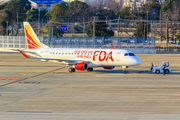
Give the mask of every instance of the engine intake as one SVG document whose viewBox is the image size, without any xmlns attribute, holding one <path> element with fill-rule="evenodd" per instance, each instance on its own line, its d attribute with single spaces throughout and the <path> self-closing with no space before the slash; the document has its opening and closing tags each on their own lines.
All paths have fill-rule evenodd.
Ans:
<svg viewBox="0 0 180 120">
<path fill-rule="evenodd" d="M 107 69 L 114 69 L 116 67 L 114 66 L 105 66 L 102 68 Z"/>
<path fill-rule="evenodd" d="M 88 64 L 87 64 L 84 62 L 79 62 L 81 63 L 76 63 L 75 65 L 75 69 L 78 70 L 87 70 L 88 68 Z"/>
</svg>

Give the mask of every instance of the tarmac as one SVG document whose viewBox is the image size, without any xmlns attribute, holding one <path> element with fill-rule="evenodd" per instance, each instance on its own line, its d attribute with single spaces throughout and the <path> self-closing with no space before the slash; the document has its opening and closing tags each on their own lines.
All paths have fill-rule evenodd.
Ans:
<svg viewBox="0 0 180 120">
<path fill-rule="evenodd" d="M 106 70 L 102 68 L 95 68 L 93 72 L 81 71 L 77 71 L 74 73 L 68 73 L 68 67 L 60 65 L 56 63 L 44 62 L 40 62 L 39 60 L 27 59 L 19 54 L 0 54 L 0 119 L 5 120 L 73 120 L 139 120 L 179 120 L 180 116 L 180 54 L 136 54 L 142 60 L 142 64 L 140 66 L 130 67 L 128 71 L 150 70 L 151 62 L 160 67 L 162 61 L 170 61 L 170 68 L 172 69 L 172 73 L 164 76 L 162 74 L 144 73 L 133 73 L 123 74 L 122 69 L 118 67 L 113 70 Z"/>
</svg>

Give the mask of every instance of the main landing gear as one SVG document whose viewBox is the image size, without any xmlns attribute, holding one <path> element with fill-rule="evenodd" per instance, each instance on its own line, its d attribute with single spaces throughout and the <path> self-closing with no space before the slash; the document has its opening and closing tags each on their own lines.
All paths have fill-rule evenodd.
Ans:
<svg viewBox="0 0 180 120">
<path fill-rule="evenodd" d="M 70 73 L 75 72 L 75 68 L 69 68 L 68 70 Z"/>
<path fill-rule="evenodd" d="M 72 73 L 76 71 L 76 69 L 71 67 L 68 69 L 69 73 Z M 87 71 L 89 72 L 93 71 L 93 68 L 88 68 Z"/>
<path fill-rule="evenodd" d="M 88 71 L 93 71 L 93 68 L 88 68 L 87 71 L 90 72 Z"/>
</svg>

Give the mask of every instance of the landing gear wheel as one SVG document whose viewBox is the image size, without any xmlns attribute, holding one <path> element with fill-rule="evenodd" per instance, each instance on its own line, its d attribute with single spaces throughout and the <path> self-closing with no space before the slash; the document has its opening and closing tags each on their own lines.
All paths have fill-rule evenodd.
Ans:
<svg viewBox="0 0 180 120">
<path fill-rule="evenodd" d="M 75 68 L 69 68 L 68 70 L 70 73 L 75 72 Z"/>
<path fill-rule="evenodd" d="M 93 68 L 88 68 L 87 71 L 93 71 Z"/>
<path fill-rule="evenodd" d="M 155 72 L 156 74 L 160 74 L 160 70 L 156 70 Z"/>
<path fill-rule="evenodd" d="M 122 72 L 125 74 L 128 72 L 125 70 Z"/>
</svg>

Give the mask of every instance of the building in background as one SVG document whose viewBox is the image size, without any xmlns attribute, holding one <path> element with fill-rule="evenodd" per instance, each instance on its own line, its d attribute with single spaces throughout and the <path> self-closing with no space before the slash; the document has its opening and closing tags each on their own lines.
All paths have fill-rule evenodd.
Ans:
<svg viewBox="0 0 180 120">
<path fill-rule="evenodd" d="M 143 5 L 151 2 L 151 0 L 142 0 L 142 3 Z"/>
<path fill-rule="evenodd" d="M 63 3 L 67 4 L 67 2 L 60 0 L 29 0 L 30 3 L 31 1 L 31 9 L 36 8 L 34 9 L 45 10 L 50 11 L 55 3 Z"/>
<path fill-rule="evenodd" d="M 7 2 L 10 0 L 0 0 L 0 4 L 4 4 L 2 3 Z"/>
<path fill-rule="evenodd" d="M 73 1 L 75 0 L 62 0 L 68 3 Z M 79 0 L 77 1 L 85 2 L 88 0 Z"/>
<path fill-rule="evenodd" d="M 122 2 L 123 6 L 122 4 L 123 8 L 127 7 L 131 7 L 131 10 L 135 10 L 137 7 L 137 9 L 141 7 L 142 7 L 142 3 L 141 0 L 123 0 Z"/>
</svg>

